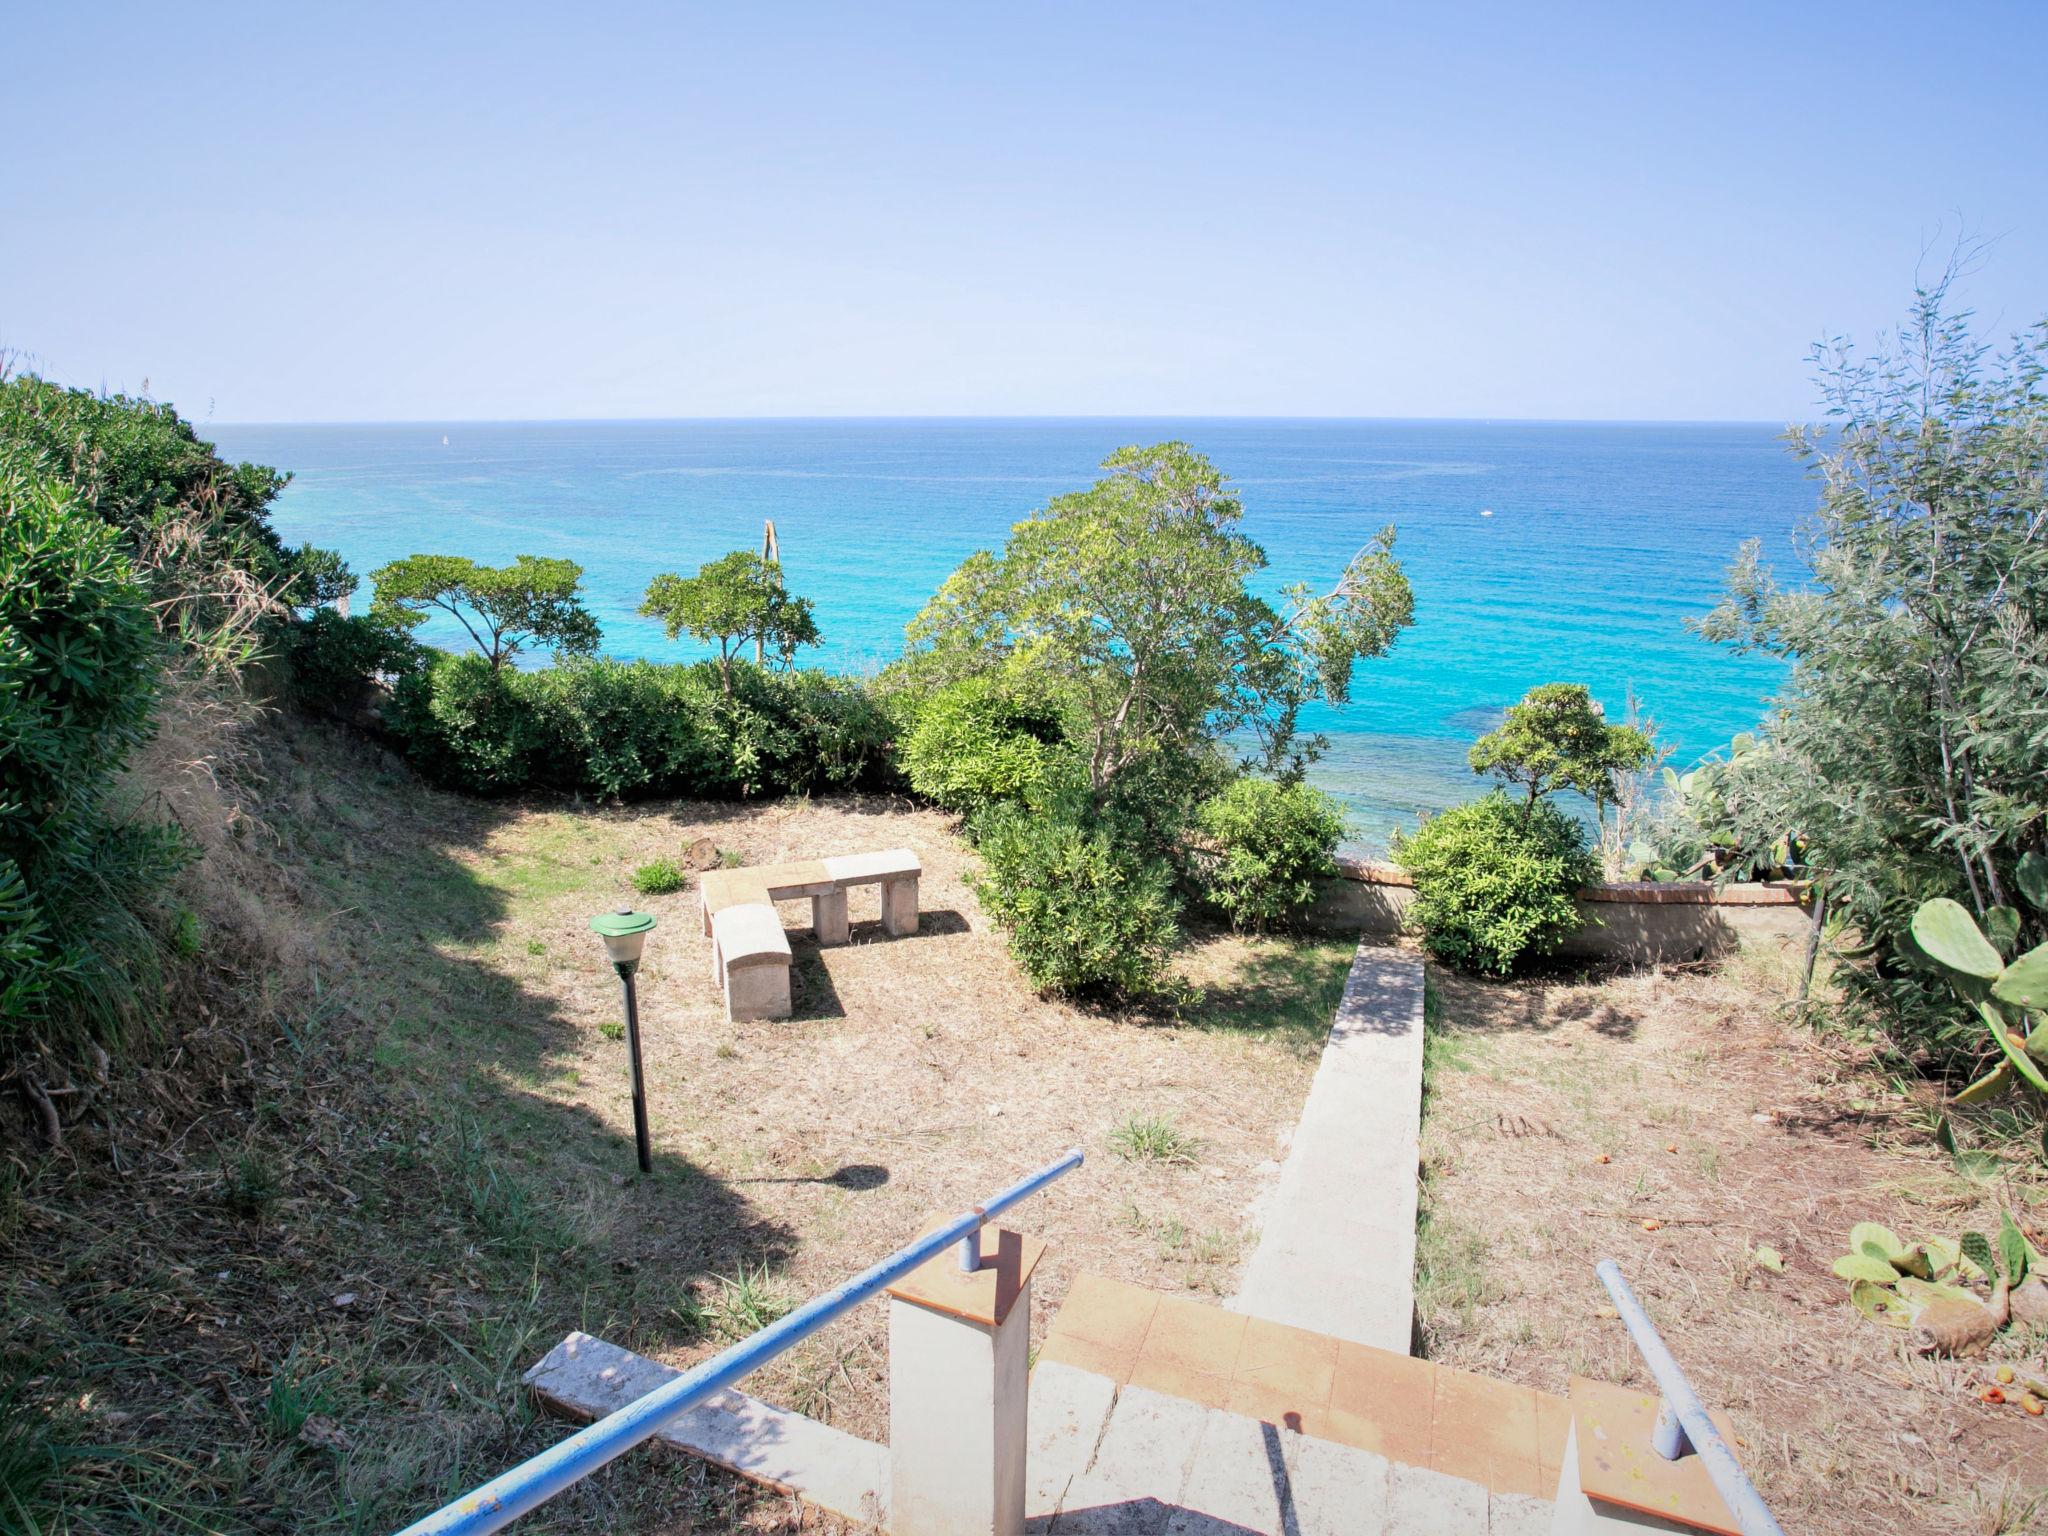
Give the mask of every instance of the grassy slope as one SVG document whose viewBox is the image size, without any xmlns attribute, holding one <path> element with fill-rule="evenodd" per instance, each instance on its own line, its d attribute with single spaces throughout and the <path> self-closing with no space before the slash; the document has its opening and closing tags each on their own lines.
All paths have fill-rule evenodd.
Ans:
<svg viewBox="0 0 2048 1536">
<path fill-rule="evenodd" d="M 1035 1004 L 998 962 L 1000 941 L 933 908 L 968 905 L 949 880 L 930 881 L 931 947 L 839 951 L 830 970 L 801 958 L 799 1026 L 725 1027 L 707 998 L 682 896 L 662 908 L 673 964 L 651 960 L 647 982 L 660 1167 L 651 1184 L 632 1179 L 610 985 L 581 922 L 616 898 L 634 862 L 679 837 L 665 808 L 600 813 L 481 805 L 423 792 L 388 759 L 334 732 L 286 725 L 258 737 L 245 773 L 261 787 L 254 821 L 197 791 L 182 816 L 236 826 L 208 849 L 206 971 L 163 1052 L 53 1159 L 10 1182 L 0 1261 L 10 1301 L 4 1348 L 15 1408 L 0 1426 L 1 1529 L 384 1531 L 560 1434 L 529 1411 L 517 1377 L 561 1333 L 576 1326 L 673 1359 L 694 1358 L 895 1239 L 923 1206 L 1032 1156 L 1056 1130 L 1102 1151 L 1124 1119 L 1154 1113 L 1185 1129 L 1200 1168 L 1090 1159 L 1093 1188 L 1067 1208 L 1061 1277 L 1108 1252 L 1131 1277 L 1217 1291 L 1241 1249 L 1245 1180 L 1293 1115 L 1343 975 L 1349 944 L 1205 941 L 1187 959 L 1205 995 L 1173 1019 L 1113 1020 Z M 534 1529 L 784 1529 L 787 1507 L 683 1460 L 635 1457 L 533 1519 Z M 758 1389 L 871 1434 L 883 1366 L 869 1324 L 793 1358 Z M 903 1079 L 913 1107 L 951 1083 L 970 1115 L 931 1145 L 893 1145 L 879 1191 L 842 1177 L 907 1111 L 885 1101 L 842 1123 L 829 1100 L 836 1081 Z M 753 857 L 776 856 L 776 837 L 886 835 L 799 808 L 692 808 Z M 1088 1080 L 1075 1126 L 1039 1124 L 1041 1070 Z M 916 963 L 920 1006 L 890 1007 L 895 971 Z M 834 976 L 864 1019 L 834 1018 Z M 770 1109 L 801 1088 L 827 1101 Z M 1009 1120 L 984 1119 L 995 1097 L 1014 1103 Z"/>
</svg>

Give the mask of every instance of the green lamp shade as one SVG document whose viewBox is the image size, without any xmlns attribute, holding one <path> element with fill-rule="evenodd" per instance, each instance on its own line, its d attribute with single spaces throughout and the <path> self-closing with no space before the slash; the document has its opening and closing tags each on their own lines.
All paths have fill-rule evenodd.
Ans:
<svg viewBox="0 0 2048 1536">
<path fill-rule="evenodd" d="M 655 926 L 656 920 L 653 915 L 624 909 L 601 914 L 591 920 L 590 927 L 602 938 L 611 961 L 619 965 L 636 964 L 641 956 L 647 933 Z"/>
</svg>

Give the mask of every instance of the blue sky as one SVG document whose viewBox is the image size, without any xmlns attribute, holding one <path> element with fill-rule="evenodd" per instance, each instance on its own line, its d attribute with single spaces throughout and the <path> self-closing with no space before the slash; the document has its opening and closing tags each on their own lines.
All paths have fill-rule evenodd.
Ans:
<svg viewBox="0 0 2048 1536">
<path fill-rule="evenodd" d="M 18 6 L 6 25 L 9 120 L 0 153 L 0 343 L 68 382 L 150 390 L 203 420 L 347 420 L 814 414 L 1231 414 L 1788 420 L 1808 413 L 1807 346 L 1827 331 L 1866 335 L 1900 315 L 1927 246 L 1944 253 L 1960 227 L 1996 241 L 1966 296 L 2003 330 L 2048 313 L 2048 93 L 2039 88 L 2048 5 L 982 5 Z"/>
</svg>

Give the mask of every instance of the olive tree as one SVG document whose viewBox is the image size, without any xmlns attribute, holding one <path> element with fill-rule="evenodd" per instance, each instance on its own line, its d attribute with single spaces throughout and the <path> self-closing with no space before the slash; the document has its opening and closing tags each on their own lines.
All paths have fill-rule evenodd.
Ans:
<svg viewBox="0 0 2048 1536">
<path fill-rule="evenodd" d="M 1802 530 L 1806 572 L 1781 586 L 1754 542 L 1739 553 L 1722 603 L 1698 625 L 1710 639 L 1787 659 L 1791 671 L 1764 725 L 1769 743 L 1741 769 L 1758 836 L 1788 828 L 1802 837 L 1829 905 L 1868 946 L 1846 973 L 1851 986 L 1918 1044 L 1981 1046 L 1911 939 L 1911 917 L 1924 900 L 1957 899 L 2016 953 L 2048 939 L 2041 912 L 2015 900 L 2015 872 L 2024 857 L 2048 846 L 2048 387 L 2048 324 L 2037 324 L 1994 351 L 1949 300 L 1953 271 L 1918 293 L 1906 325 L 1866 355 L 1837 340 L 1814 352 L 1829 422 L 1789 436 L 1820 482 L 1818 506 Z"/>
<path fill-rule="evenodd" d="M 579 600 L 582 567 L 569 560 L 520 555 L 508 566 L 488 567 L 459 556 L 416 554 L 383 566 L 370 575 L 376 589 L 371 614 L 407 631 L 417 627 L 436 609 L 455 617 L 496 672 L 521 651 L 538 643 L 561 653 L 586 654 L 595 651 L 601 637 L 599 626 Z"/>
<path fill-rule="evenodd" d="M 1312 699 L 1347 702 L 1356 661 L 1383 654 L 1413 617 L 1411 588 L 1393 555 L 1394 529 L 1386 527 L 1353 556 L 1333 585 L 1320 593 L 1297 583 L 1276 607 L 1250 585 L 1268 563 L 1262 547 L 1239 531 L 1243 506 L 1227 479 L 1186 443 L 1121 448 L 1103 463 L 1104 477 L 1015 525 L 1001 551 L 975 553 L 955 572 L 909 626 L 911 675 L 940 683 L 997 669 L 1066 702 L 1089 789 L 1098 795 L 1120 775 L 1162 754 L 1193 755 L 1226 738 L 1250 736 L 1268 767 L 1312 753 L 1319 743 L 1297 741 L 1298 712 Z"/>
<path fill-rule="evenodd" d="M 647 588 L 640 612 L 661 620 L 671 641 L 686 632 L 703 643 L 717 645 L 719 670 L 724 691 L 731 694 L 731 660 L 749 642 L 774 653 L 785 667 L 791 663 L 798 648 L 821 642 L 810 600 L 788 594 L 779 563 L 743 549 L 701 566 L 695 576 L 683 577 L 670 572 L 657 575 Z"/>
</svg>

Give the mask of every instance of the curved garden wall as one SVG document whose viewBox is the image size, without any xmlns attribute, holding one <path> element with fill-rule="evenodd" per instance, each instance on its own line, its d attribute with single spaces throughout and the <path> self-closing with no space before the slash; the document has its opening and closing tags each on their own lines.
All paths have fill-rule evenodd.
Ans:
<svg viewBox="0 0 2048 1536">
<path fill-rule="evenodd" d="M 1577 899 L 1585 924 L 1563 952 L 1586 958 L 1649 962 L 1693 960 L 1725 954 L 1742 945 L 1804 945 L 1812 922 L 1802 885 L 1786 882 L 1738 883 L 1718 887 L 1708 882 L 1620 882 L 1582 887 Z M 1415 893 L 1407 871 L 1389 864 L 1340 856 L 1340 876 L 1330 884 L 1314 915 L 1320 923 L 1377 934 L 1395 934 Z"/>
</svg>

